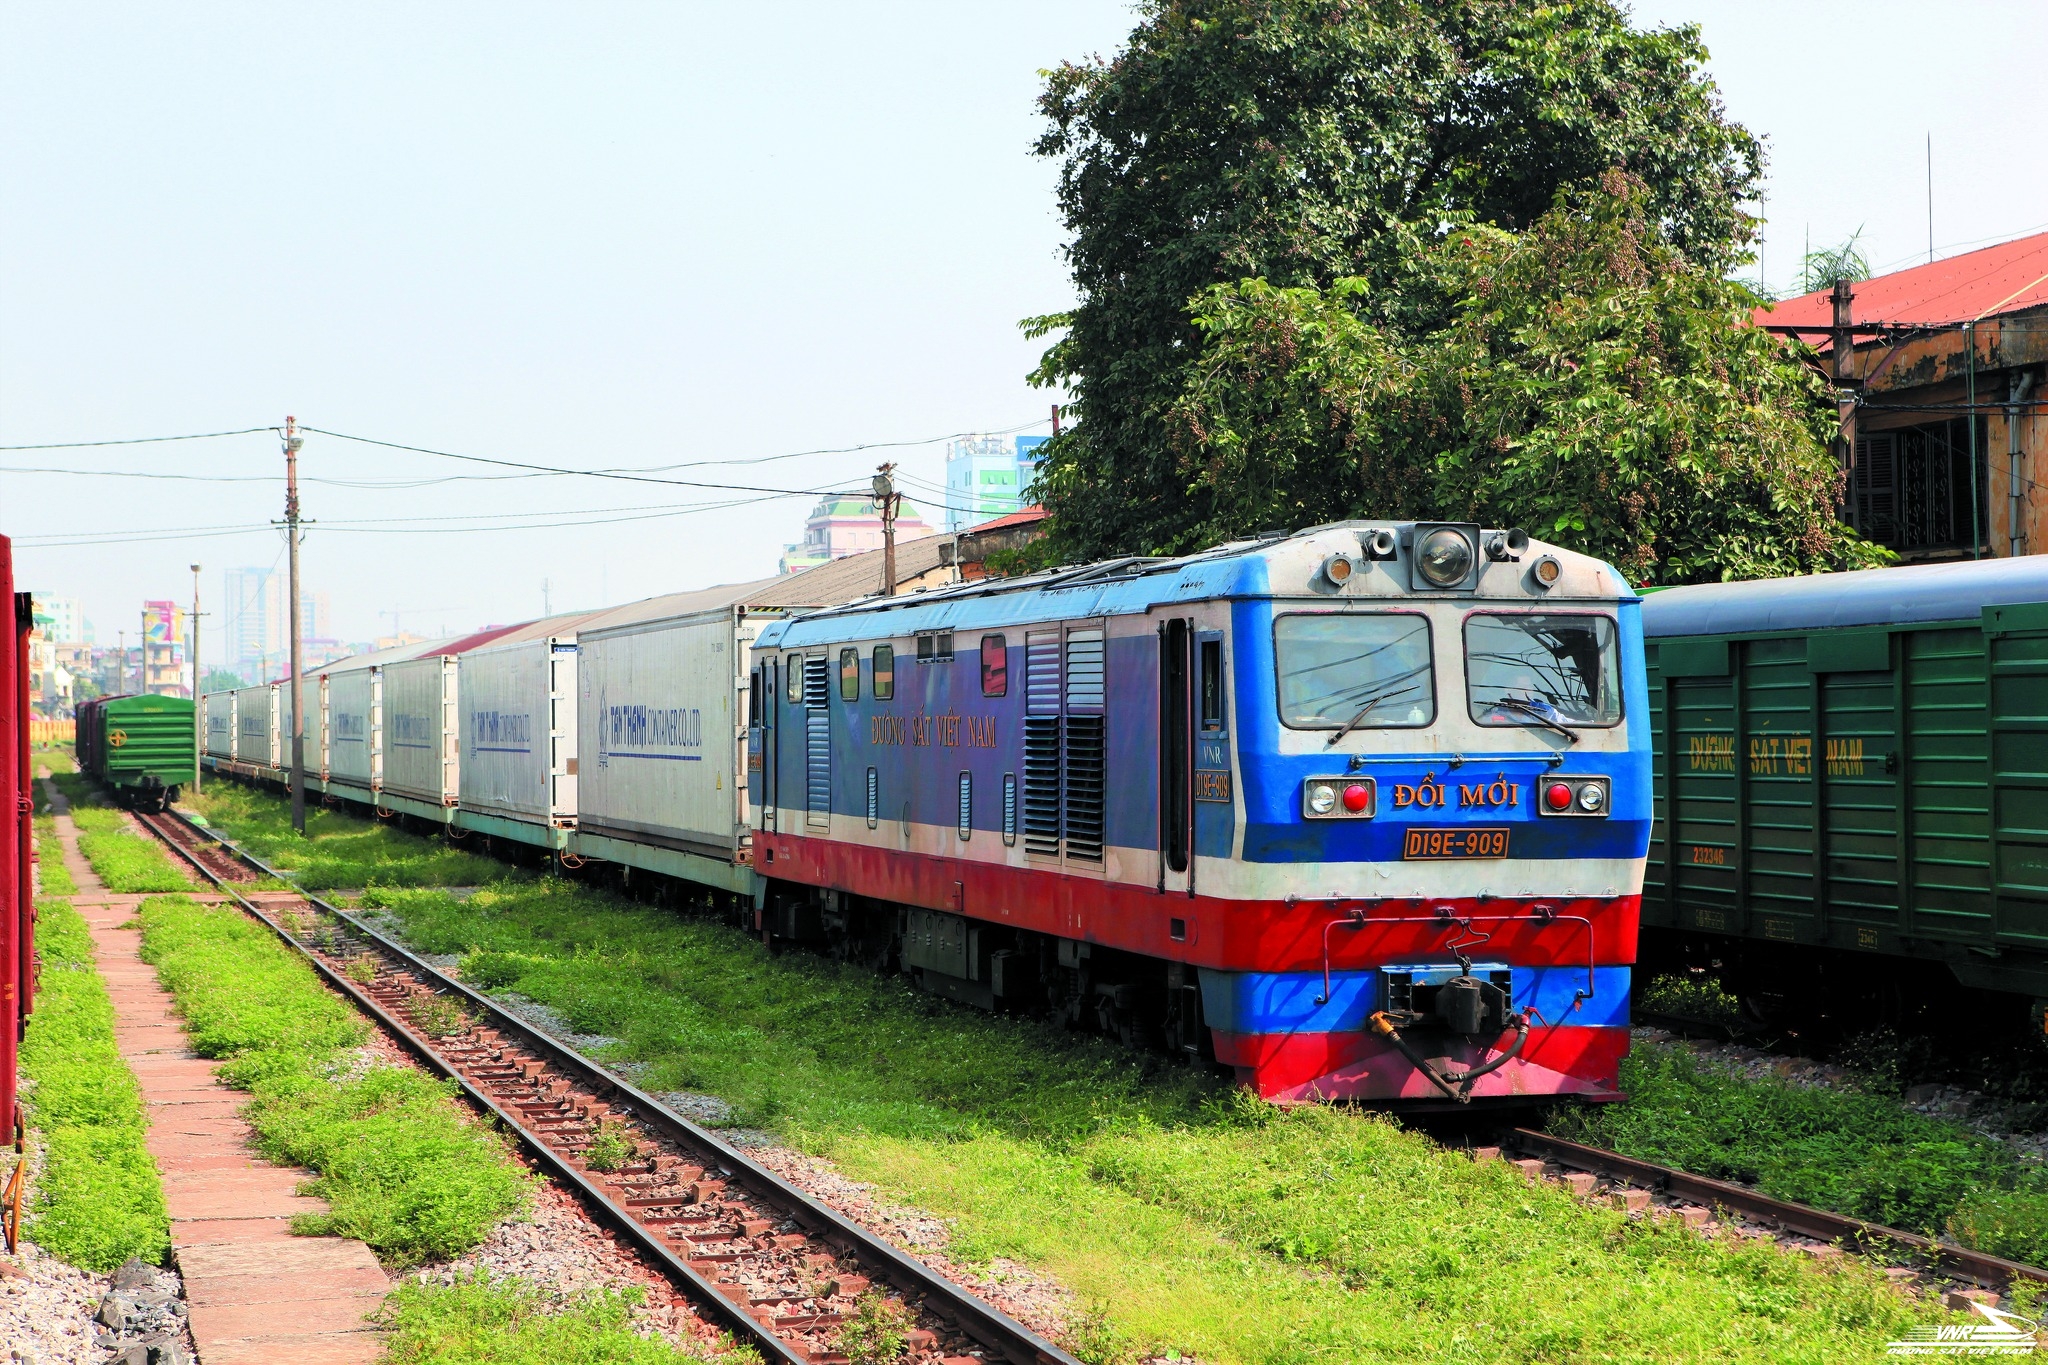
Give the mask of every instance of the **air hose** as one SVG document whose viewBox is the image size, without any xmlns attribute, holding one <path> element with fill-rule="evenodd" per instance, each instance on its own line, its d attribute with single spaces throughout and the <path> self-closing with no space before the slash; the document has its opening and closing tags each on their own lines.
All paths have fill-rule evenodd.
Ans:
<svg viewBox="0 0 2048 1365">
<path fill-rule="evenodd" d="M 1497 1070 L 1519 1055 L 1530 1033 L 1527 1013 L 1513 1015 L 1510 1020 L 1516 1027 L 1516 1036 L 1508 1048 L 1486 1063 L 1463 1072 L 1442 1072 L 1410 1044 L 1390 1017 L 1385 1012 L 1375 1012 L 1370 1019 L 1373 1030 L 1391 1041 L 1401 1054 L 1447 1096 L 1461 1104 L 1470 1103 L 1472 1084 L 1478 1079 Z"/>
</svg>

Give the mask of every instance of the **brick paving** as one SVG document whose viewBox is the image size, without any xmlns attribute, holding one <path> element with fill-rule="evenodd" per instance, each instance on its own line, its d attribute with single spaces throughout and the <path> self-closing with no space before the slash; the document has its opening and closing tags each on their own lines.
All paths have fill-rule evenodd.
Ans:
<svg viewBox="0 0 2048 1365">
<path fill-rule="evenodd" d="M 141 1085 L 150 1119 L 147 1144 L 161 1175 L 170 1216 L 173 1252 L 185 1285 L 193 1336 L 201 1365 L 358 1365 L 378 1360 L 383 1340 L 368 1322 L 391 1283 L 366 1244 L 346 1238 L 292 1236 L 289 1223 L 295 1214 L 325 1211 L 324 1202 L 294 1192 L 310 1173 L 271 1165 L 252 1153 L 250 1128 L 238 1115 L 248 1097 L 217 1082 L 210 1063 L 189 1050 L 168 994 L 139 955 L 141 934 L 127 925 L 145 896 L 107 892 L 78 850 L 76 828 L 54 788 L 50 788 L 66 867 L 81 890 L 71 901 L 91 929 L 97 964 L 113 1000 L 117 1046 Z"/>
</svg>

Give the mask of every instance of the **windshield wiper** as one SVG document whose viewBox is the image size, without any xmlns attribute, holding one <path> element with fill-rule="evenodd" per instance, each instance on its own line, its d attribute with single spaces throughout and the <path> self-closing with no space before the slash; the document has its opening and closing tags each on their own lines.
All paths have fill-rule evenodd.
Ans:
<svg viewBox="0 0 2048 1365">
<path fill-rule="evenodd" d="M 1554 712 L 1549 707 L 1515 696 L 1500 696 L 1493 701 L 1494 706 L 1518 712 L 1528 717 L 1530 722 L 1559 734 L 1571 745 L 1577 745 L 1580 737 L 1576 733 L 1553 718 Z"/>
<path fill-rule="evenodd" d="M 1326 743 L 1326 747 L 1333 747 L 1355 729 L 1375 707 L 1395 696 L 1401 689 L 1394 689 L 1371 697 L 1345 725 L 1332 735 Z"/>
</svg>

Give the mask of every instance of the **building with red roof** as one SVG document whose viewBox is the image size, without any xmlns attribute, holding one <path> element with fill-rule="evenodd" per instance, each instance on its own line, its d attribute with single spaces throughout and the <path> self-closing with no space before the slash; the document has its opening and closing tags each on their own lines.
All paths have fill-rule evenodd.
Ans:
<svg viewBox="0 0 2048 1365">
<path fill-rule="evenodd" d="M 1846 516 L 1860 532 L 1915 561 L 2041 553 L 2047 546 L 2040 491 L 2048 472 L 2035 462 L 2048 430 L 2048 232 L 1776 303 L 1755 313 L 1756 323 L 1815 345 L 1844 396 L 1844 447 L 1850 458 Z"/>
</svg>

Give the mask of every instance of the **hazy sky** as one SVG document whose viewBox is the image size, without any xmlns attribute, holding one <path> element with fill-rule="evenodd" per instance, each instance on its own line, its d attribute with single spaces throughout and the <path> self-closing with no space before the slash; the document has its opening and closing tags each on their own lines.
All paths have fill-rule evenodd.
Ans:
<svg viewBox="0 0 2048 1365">
<path fill-rule="evenodd" d="M 1132 21 L 1128 5 L 1090 0 L 875 5 L 523 4 L 290 5 L 0 3 L 0 445 L 264 427 L 291 413 L 312 426 L 449 452 L 583 468 L 730 461 L 1040 422 L 1051 399 L 1022 381 L 1037 352 L 1015 322 L 1068 304 L 1049 165 L 1030 156 L 1038 68 L 1115 48 Z M 2038 6 L 1875 4 L 1667 3 L 1637 5 L 1642 23 L 1701 22 L 1731 111 L 1772 146 L 1767 275 L 1783 287 L 1804 239 L 1834 244 L 1861 226 L 1874 264 L 1905 265 L 1926 256 L 1925 136 L 1932 131 L 1938 249 L 2048 227 L 2048 182 L 2025 115 L 2048 37 Z M 308 482 L 306 583 L 329 592 L 345 639 L 403 625 L 432 632 L 539 614 L 546 586 L 556 610 L 768 574 L 813 498 L 582 478 L 423 481 L 510 471 L 314 436 L 302 458 Z M 222 569 L 279 558 L 276 438 L 261 434 L 182 444 L 0 454 L 0 465 L 236 476 L 238 483 L 0 473 L 0 529 L 21 537 L 25 585 L 81 599 L 107 642 L 146 597 L 187 595 L 194 560 L 217 607 Z M 937 482 L 941 446 L 675 469 L 662 477 L 796 490 L 859 485 L 885 454 Z M 607 516 L 644 518 L 577 528 L 448 530 Z M 103 531 L 139 534 L 113 543 L 61 544 Z"/>
</svg>

